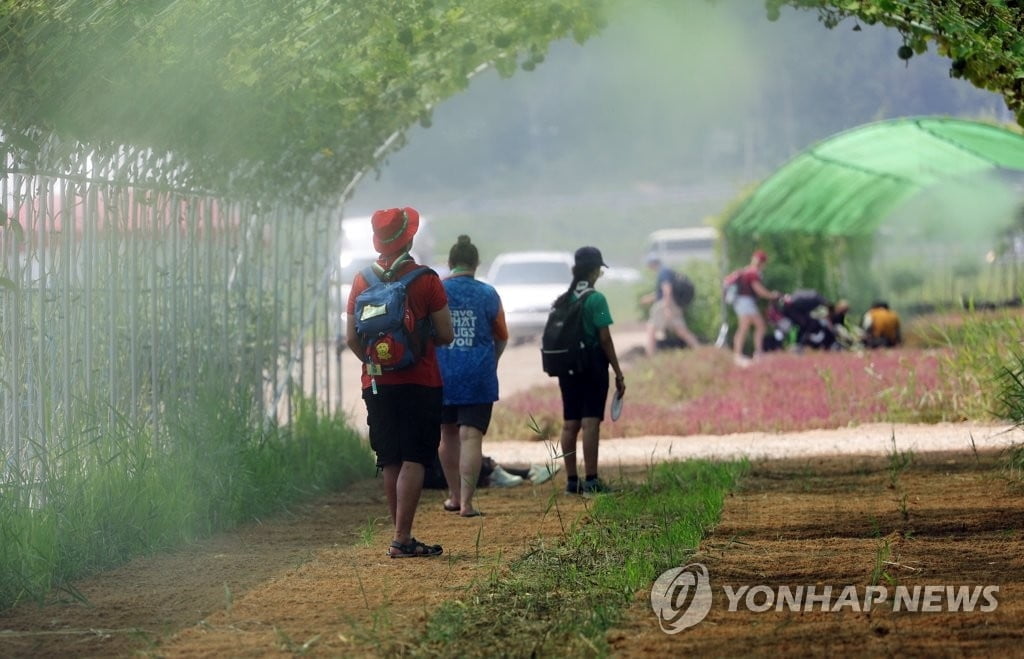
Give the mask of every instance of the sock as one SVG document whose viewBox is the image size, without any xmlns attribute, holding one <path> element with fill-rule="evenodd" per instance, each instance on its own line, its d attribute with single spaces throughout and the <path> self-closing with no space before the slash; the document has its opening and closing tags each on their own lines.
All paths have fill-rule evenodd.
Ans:
<svg viewBox="0 0 1024 659">
<path fill-rule="evenodd" d="M 589 474 L 587 475 L 586 476 L 586 481 L 592 481 L 597 480 L 598 477 L 597 474 Z"/>
<path fill-rule="evenodd" d="M 578 482 L 578 476 L 568 476 L 566 480 L 570 483 L 574 482 Z"/>
</svg>

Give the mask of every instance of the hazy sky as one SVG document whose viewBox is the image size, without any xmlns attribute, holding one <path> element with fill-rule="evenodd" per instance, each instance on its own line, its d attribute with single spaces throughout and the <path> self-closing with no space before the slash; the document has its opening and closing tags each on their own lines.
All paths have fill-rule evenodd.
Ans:
<svg viewBox="0 0 1024 659">
<path fill-rule="evenodd" d="M 432 128 L 412 128 L 407 146 L 390 157 L 378 181 L 369 175 L 347 207 L 353 213 L 383 206 L 396 197 L 427 200 L 436 208 L 485 208 L 539 196 L 569 200 L 587 196 L 649 194 L 731 197 L 742 185 L 759 180 L 813 142 L 862 123 L 898 116 L 933 114 L 1011 118 L 1001 98 L 948 76 L 948 60 L 931 53 L 913 58 L 908 66 L 894 54 L 902 41 L 897 31 L 874 26 L 854 31 L 852 21 L 830 31 L 820 24 L 815 13 L 784 10 L 780 21 L 768 22 L 761 2 L 722 0 L 718 3 L 633 0 L 613 16 L 606 30 L 581 46 L 569 41 L 554 43 L 545 61 L 533 72 L 520 71 L 506 80 L 489 71 L 473 81 L 468 89 L 435 109 Z"/>
</svg>

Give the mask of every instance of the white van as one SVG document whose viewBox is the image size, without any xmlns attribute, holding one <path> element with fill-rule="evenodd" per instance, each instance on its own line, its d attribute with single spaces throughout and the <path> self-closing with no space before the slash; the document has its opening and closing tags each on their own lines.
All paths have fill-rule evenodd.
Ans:
<svg viewBox="0 0 1024 659">
<path fill-rule="evenodd" d="M 656 255 L 664 264 L 672 266 L 678 265 L 694 260 L 712 262 L 716 260 L 715 245 L 719 235 L 717 229 L 710 227 L 693 227 L 689 228 L 668 228 L 655 231 L 648 236 L 646 257 Z"/>
</svg>

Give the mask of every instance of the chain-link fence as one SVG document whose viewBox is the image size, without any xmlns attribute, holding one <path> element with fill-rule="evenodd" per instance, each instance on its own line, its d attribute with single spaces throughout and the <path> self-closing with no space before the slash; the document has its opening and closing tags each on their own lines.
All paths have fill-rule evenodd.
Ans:
<svg viewBox="0 0 1024 659">
<path fill-rule="evenodd" d="M 121 186 L 86 168 L 80 174 L 59 176 L 12 174 L 0 179 L 0 430 L 4 485 L 45 481 L 58 463 L 73 460 L 82 444 L 101 442 L 109 435 L 144 436 L 158 446 L 185 432 L 204 433 L 225 405 L 248 410 L 253 424 L 275 423 L 290 419 L 297 386 L 332 410 L 340 397 L 341 377 L 333 346 L 339 298 L 333 278 L 339 222 L 336 211 L 307 212 L 291 208 L 270 208 L 170 190 Z"/>
</svg>

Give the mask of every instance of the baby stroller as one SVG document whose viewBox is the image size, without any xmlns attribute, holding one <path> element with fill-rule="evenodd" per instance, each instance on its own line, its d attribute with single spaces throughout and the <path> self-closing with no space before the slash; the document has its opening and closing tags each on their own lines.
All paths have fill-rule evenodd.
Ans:
<svg viewBox="0 0 1024 659">
<path fill-rule="evenodd" d="M 780 310 L 781 302 L 774 302 L 769 304 L 766 310 L 767 331 L 765 333 L 762 344 L 762 351 L 767 352 L 781 350 L 794 341 L 794 329 L 790 320 Z"/>
<path fill-rule="evenodd" d="M 805 348 L 827 350 L 837 349 L 841 347 L 832 318 L 832 306 L 826 298 L 813 289 L 801 289 L 782 297 L 768 309 L 767 318 L 773 330 L 766 335 L 765 349 L 778 349 L 791 345 L 799 349 Z M 769 339 L 773 345 L 768 347 Z"/>
</svg>

